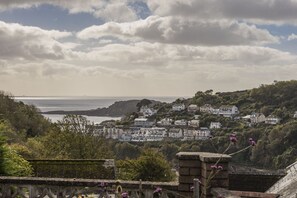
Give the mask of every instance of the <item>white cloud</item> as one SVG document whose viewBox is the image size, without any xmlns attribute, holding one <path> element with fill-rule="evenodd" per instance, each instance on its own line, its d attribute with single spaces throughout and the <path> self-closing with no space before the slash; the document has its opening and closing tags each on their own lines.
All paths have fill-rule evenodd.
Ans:
<svg viewBox="0 0 297 198">
<path fill-rule="evenodd" d="M 44 30 L 37 27 L 23 26 L 19 24 L 0 22 L 0 45 L 2 46 L 0 50 L 0 57 L 3 59 L 17 58 L 26 59 L 59 59 L 64 58 L 66 53 L 66 49 L 57 39 L 67 37 L 72 35 L 68 32 L 62 32 L 54 30 Z"/>
<path fill-rule="evenodd" d="M 73 14 L 83 12 L 92 13 L 95 17 L 99 17 L 105 20 L 110 21 L 120 21 L 118 22 L 127 21 L 132 21 L 138 18 L 133 8 L 128 3 L 134 0 L 125 0 L 121 1 L 115 0 L 72 0 L 69 3 L 69 0 L 50 0 L 46 1 L 42 0 L 0 0 L 0 11 L 2 10 L 21 8 L 26 8 L 37 7 L 44 4 L 50 4 L 48 5 L 58 6 L 69 11 L 69 13 Z"/>
<path fill-rule="evenodd" d="M 106 36 L 115 36 L 120 38 L 137 39 L 154 42 L 170 43 L 192 45 L 208 45 L 212 46 L 219 45 L 250 45 L 248 44 L 258 45 L 278 42 L 278 38 L 270 34 L 267 30 L 259 29 L 252 25 L 248 25 L 245 23 L 241 23 L 234 21 L 217 20 L 211 21 L 187 20 L 181 18 L 152 16 L 143 20 L 127 23 L 118 23 L 112 22 L 106 23 L 100 26 L 92 26 L 83 30 L 77 34 L 78 38 L 85 39 L 89 39 L 93 38 L 97 39 Z"/>
<path fill-rule="evenodd" d="M 190 17 L 204 19 L 225 19 L 248 20 L 256 22 L 277 23 L 297 23 L 297 1 L 295 0 L 226 0 L 157 0 L 148 0 L 147 2 L 149 7 L 154 14 L 162 16 L 181 16 L 189 18 Z"/>
<path fill-rule="evenodd" d="M 297 39 L 297 35 L 296 34 L 292 34 L 288 36 L 288 41 L 295 40 Z"/>
</svg>

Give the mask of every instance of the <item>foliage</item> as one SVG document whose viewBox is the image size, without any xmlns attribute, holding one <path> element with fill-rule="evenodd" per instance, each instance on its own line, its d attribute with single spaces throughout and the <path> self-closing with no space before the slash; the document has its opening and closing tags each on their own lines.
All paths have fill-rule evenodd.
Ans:
<svg viewBox="0 0 297 198">
<path fill-rule="evenodd" d="M 120 176 L 119 174 L 120 179 L 131 180 L 140 180 L 140 179 L 144 181 L 163 181 L 161 182 L 171 181 L 175 178 L 170 168 L 170 166 L 166 160 L 163 155 L 158 152 L 151 150 L 145 150 L 141 155 L 139 158 L 132 160 L 122 160 L 118 161 L 117 167 L 118 167 L 120 171 Z"/>
<path fill-rule="evenodd" d="M 110 148 L 106 139 L 97 135 L 95 125 L 90 123 L 85 117 L 76 115 L 67 115 L 57 124 L 55 129 L 54 129 L 48 133 L 40 140 L 42 144 L 44 149 L 43 154 L 43 158 L 68 159 L 91 159 L 110 158 L 113 156 Z"/>
<path fill-rule="evenodd" d="M 120 160 L 127 159 L 134 159 L 140 156 L 140 148 L 135 145 L 129 144 L 131 143 L 123 142 L 125 143 L 120 143 L 116 144 L 114 148 L 115 148 L 116 159 Z"/>
<path fill-rule="evenodd" d="M 28 137 L 32 137 L 44 134 L 50 127 L 50 122 L 44 118 L 40 113 L 39 115 L 39 110 L 34 106 L 30 105 L 26 105 L 22 102 L 16 102 L 11 95 L 8 94 L 1 91 L 0 92 L 0 120 L 3 119 L 7 120 L 11 125 L 18 133 L 23 134 L 23 133 Z"/>
<path fill-rule="evenodd" d="M 3 163 L 4 169 L 4 174 L 10 176 L 20 176 L 18 177 L 25 176 L 31 176 L 33 172 L 32 168 L 28 161 L 27 161 L 14 150 L 8 146 L 4 146 L 4 156 L 3 154 L 4 159 Z"/>
<path fill-rule="evenodd" d="M 1 121 L 0 124 L 0 175 L 19 176 L 30 176 L 32 173 L 32 169 L 29 163 L 20 155 L 19 155 L 15 149 L 15 147 L 16 149 L 18 144 L 14 144 L 14 146 L 8 145 L 7 143 L 13 142 L 17 142 L 16 138 L 17 139 L 19 139 L 16 134 L 13 130 L 10 125 L 7 121 Z"/>
</svg>

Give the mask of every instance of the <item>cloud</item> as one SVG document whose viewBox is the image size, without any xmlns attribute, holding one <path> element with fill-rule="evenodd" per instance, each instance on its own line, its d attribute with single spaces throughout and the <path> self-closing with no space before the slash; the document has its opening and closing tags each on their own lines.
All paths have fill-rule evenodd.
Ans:
<svg viewBox="0 0 297 198">
<path fill-rule="evenodd" d="M 105 36 L 112 36 L 129 39 L 140 39 L 145 41 L 180 44 L 191 45 L 204 45 L 208 46 L 223 45 L 259 45 L 278 42 L 278 38 L 270 34 L 267 30 L 259 29 L 252 25 L 249 25 L 245 23 L 241 23 L 234 21 L 217 20 L 211 21 L 189 20 L 185 20 L 181 18 L 171 17 L 164 17 L 152 16 L 143 20 L 127 23 L 121 23 L 111 22 L 98 26 L 92 26 L 83 30 L 77 34 L 77 37 L 81 39 L 92 39 L 90 38 L 99 39 Z"/>
<path fill-rule="evenodd" d="M 46 1 L 42 0 L 0 0 L 0 11 L 12 9 L 25 8 L 37 7 L 44 4 L 56 6 L 66 9 L 72 14 L 84 12 L 93 14 L 96 17 L 101 18 L 108 21 L 120 21 L 118 22 L 138 20 L 138 17 L 136 11 L 132 6 L 129 6 L 129 3 L 135 0 L 125 0 L 121 1 L 113 0 L 71 0 L 71 2 L 68 0 L 50 0 Z"/>
<path fill-rule="evenodd" d="M 109 44 L 95 48 L 94 48 L 88 52 L 82 53 L 79 55 L 81 62 L 76 61 L 77 64 L 83 64 L 91 66 L 95 66 L 96 65 L 107 68 L 114 68 L 119 70 L 119 72 L 126 70 L 142 69 L 144 71 L 151 71 L 151 70 L 160 72 L 164 71 L 172 73 L 176 72 L 180 73 L 191 70 L 197 70 L 202 65 L 215 65 L 219 68 L 223 66 L 233 66 L 247 68 L 251 66 L 263 67 L 262 66 L 268 67 L 272 65 L 277 65 L 292 64 L 296 62 L 297 57 L 289 53 L 267 47 L 245 46 L 196 46 L 156 43 L 142 42 L 138 42 L 133 44 Z"/>
<path fill-rule="evenodd" d="M 18 59 L 60 59 L 64 58 L 67 50 L 57 39 L 59 39 L 71 36 L 71 33 L 67 32 L 62 32 L 54 30 L 44 30 L 38 27 L 24 26 L 14 23 L 6 23 L 0 21 L 0 45 L 2 46 L 0 50 L 0 58 L 5 59 L 17 58 Z"/>
<path fill-rule="evenodd" d="M 295 40 L 297 39 L 297 35 L 296 34 L 292 34 L 288 36 L 288 41 Z"/>
<path fill-rule="evenodd" d="M 148 0 L 147 3 L 152 12 L 157 15 L 162 16 L 177 16 L 197 18 L 204 19 L 215 19 L 248 20 L 256 22 L 277 23 L 292 23 L 296 24 L 297 20 L 297 1 L 295 0 L 226 0 L 169 0 L 171 1 L 163 0 Z"/>
</svg>

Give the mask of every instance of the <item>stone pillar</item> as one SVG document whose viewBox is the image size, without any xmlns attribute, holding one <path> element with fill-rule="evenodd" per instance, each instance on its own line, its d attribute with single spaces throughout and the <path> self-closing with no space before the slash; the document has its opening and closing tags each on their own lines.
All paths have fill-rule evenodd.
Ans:
<svg viewBox="0 0 297 198">
<path fill-rule="evenodd" d="M 193 181 L 195 178 L 200 179 L 201 177 L 201 162 L 198 154 L 193 152 L 179 152 L 181 153 L 177 153 L 177 155 L 179 162 L 179 180 L 178 191 L 184 195 L 192 197 L 193 192 L 194 191 L 190 188 L 193 187 Z"/>
<path fill-rule="evenodd" d="M 192 186 L 193 188 L 193 182 L 194 178 L 198 178 L 201 182 L 200 190 L 203 198 L 212 197 L 209 190 L 213 187 L 229 188 L 229 184 L 228 167 L 228 163 L 231 158 L 229 155 L 215 153 L 197 152 L 181 152 L 177 154 L 179 162 L 179 184 L 178 189 L 181 194 L 187 195 L 192 197 L 193 191 Z"/>
</svg>

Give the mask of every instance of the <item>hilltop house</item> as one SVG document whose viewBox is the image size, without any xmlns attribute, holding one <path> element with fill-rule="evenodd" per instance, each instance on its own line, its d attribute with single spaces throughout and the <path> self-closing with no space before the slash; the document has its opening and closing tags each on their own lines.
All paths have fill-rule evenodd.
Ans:
<svg viewBox="0 0 297 198">
<path fill-rule="evenodd" d="M 174 111 L 182 111 L 186 109 L 184 108 L 186 108 L 184 104 L 173 104 L 172 109 Z"/>
<path fill-rule="evenodd" d="M 200 107 L 200 111 L 206 113 L 213 113 L 214 109 L 210 104 L 206 104 Z"/>
<path fill-rule="evenodd" d="M 210 126 L 209 128 L 212 129 L 220 129 L 222 126 L 223 125 L 219 122 L 212 122 L 211 121 Z"/>
<path fill-rule="evenodd" d="M 157 113 L 157 110 L 154 109 L 147 106 L 142 106 L 140 109 L 140 113 L 145 117 L 149 117 Z"/>
<path fill-rule="evenodd" d="M 254 114 L 250 115 L 250 120 L 251 124 L 256 124 L 261 123 L 266 121 L 266 118 L 264 114 L 260 113 L 252 113 Z"/>
<path fill-rule="evenodd" d="M 201 121 L 197 120 L 192 120 L 188 121 L 188 126 L 193 127 L 199 127 L 199 122 Z"/>
<path fill-rule="evenodd" d="M 275 125 L 279 123 L 280 123 L 280 121 L 281 119 L 277 117 L 271 115 L 267 117 L 266 118 L 265 123 L 268 124 Z"/>
<path fill-rule="evenodd" d="M 199 107 L 197 105 L 193 104 L 192 104 L 188 106 L 187 111 L 191 113 L 194 113 L 199 110 Z"/>
<path fill-rule="evenodd" d="M 219 114 L 225 116 L 223 117 L 228 117 L 232 118 L 234 115 L 239 114 L 239 111 L 237 107 L 233 105 L 222 105 L 219 109 Z"/>
</svg>

